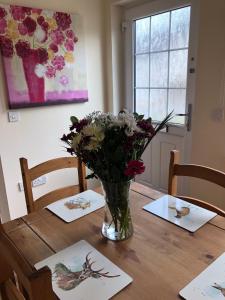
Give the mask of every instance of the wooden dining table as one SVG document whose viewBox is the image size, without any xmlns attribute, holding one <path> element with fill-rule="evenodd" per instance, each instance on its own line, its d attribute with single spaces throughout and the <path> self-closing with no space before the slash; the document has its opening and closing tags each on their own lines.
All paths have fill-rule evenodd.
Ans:
<svg viewBox="0 0 225 300">
<path fill-rule="evenodd" d="M 134 230 L 133 236 L 127 240 L 119 242 L 108 241 L 101 234 L 101 227 L 105 210 L 101 209 L 70 223 L 66 223 L 48 210 L 44 209 L 4 224 L 8 236 L 16 245 L 29 263 L 33 266 L 38 262 L 81 240 L 85 240 L 132 277 L 133 282 L 112 298 L 116 300 L 169 300 L 179 299 L 179 291 L 184 287 L 225 251 L 225 222 L 224 218 L 217 216 L 194 233 L 189 232 L 142 209 L 144 205 L 162 196 L 162 193 L 134 182 L 131 186 L 130 197 Z M 96 191 L 101 192 L 100 188 Z"/>
</svg>

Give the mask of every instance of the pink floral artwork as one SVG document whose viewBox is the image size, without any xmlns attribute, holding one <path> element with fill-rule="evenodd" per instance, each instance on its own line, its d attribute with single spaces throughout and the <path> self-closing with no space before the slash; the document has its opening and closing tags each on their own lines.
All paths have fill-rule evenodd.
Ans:
<svg viewBox="0 0 225 300">
<path fill-rule="evenodd" d="M 0 5 L 0 48 L 3 59 L 4 67 L 8 90 L 9 100 L 9 108 L 17 108 L 81 102 L 88 101 L 88 95 L 86 79 L 85 50 L 83 33 L 82 20 L 79 15 L 62 12 L 56 12 L 48 10 L 11 5 Z"/>
</svg>

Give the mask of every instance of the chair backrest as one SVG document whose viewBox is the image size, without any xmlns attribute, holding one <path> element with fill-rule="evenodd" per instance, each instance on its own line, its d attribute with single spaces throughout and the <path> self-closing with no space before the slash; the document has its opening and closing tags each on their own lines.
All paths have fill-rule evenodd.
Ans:
<svg viewBox="0 0 225 300">
<path fill-rule="evenodd" d="M 186 196 L 181 195 L 177 195 L 177 176 L 185 176 L 198 178 L 203 179 L 216 184 L 224 188 L 225 188 L 225 173 L 205 166 L 192 164 L 179 164 L 179 151 L 175 150 L 171 151 L 169 171 L 168 194 L 175 196 L 193 204 L 200 206 L 209 210 L 213 211 L 222 216 L 225 217 L 225 211 L 205 201 L 198 199 Z"/>
<path fill-rule="evenodd" d="M 81 192 L 85 191 L 87 189 L 87 185 L 85 177 L 86 176 L 85 165 L 76 157 L 63 157 L 46 161 L 32 168 L 28 168 L 28 162 L 26 158 L 20 158 L 21 171 L 22 173 L 24 189 L 27 207 L 28 213 L 38 210 L 54 202 L 63 198 L 69 197 Z M 58 170 L 67 168 L 76 168 L 78 172 L 79 184 L 75 185 L 68 186 L 54 190 L 42 196 L 34 201 L 32 189 L 32 181 L 45 174 Z"/>
<path fill-rule="evenodd" d="M 54 293 L 52 288 L 52 284 L 51 273 L 50 269 L 46 266 L 39 270 L 37 270 L 28 263 L 14 244 L 8 237 L 4 230 L 2 225 L 0 224 L 0 282 L 0 299 L 5 300 L 54 300 L 58 299 Z"/>
</svg>

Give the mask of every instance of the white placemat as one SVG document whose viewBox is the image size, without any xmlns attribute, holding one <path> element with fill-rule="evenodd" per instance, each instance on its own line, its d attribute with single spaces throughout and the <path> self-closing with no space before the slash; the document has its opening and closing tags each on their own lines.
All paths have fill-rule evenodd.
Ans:
<svg viewBox="0 0 225 300">
<path fill-rule="evenodd" d="M 100 208 L 104 207 L 105 203 L 104 197 L 98 193 L 95 192 L 91 190 L 87 190 L 87 191 L 81 193 L 74 196 L 63 199 L 58 201 L 51 204 L 46 207 L 47 208 L 62 219 L 67 222 L 71 222 L 96 210 Z"/>
<path fill-rule="evenodd" d="M 53 289 L 57 296 L 62 300 L 106 300 L 112 297 L 125 287 L 132 282 L 132 278 L 124 272 L 104 256 L 88 243 L 83 240 L 75 244 L 38 263 L 35 265 L 36 269 L 40 269 L 42 267 L 47 265 L 52 271 L 52 279 Z"/>
<path fill-rule="evenodd" d="M 195 232 L 197 230 L 206 223 L 217 215 L 217 214 L 208 210 L 189 203 L 178 198 L 168 195 L 166 195 L 144 206 L 143 209 L 158 216 L 171 222 L 191 232 Z"/>
<path fill-rule="evenodd" d="M 179 293 L 184 299 L 189 300 L 225 300 L 225 253 L 224 253 L 218 258 L 208 267 L 193 280 L 183 289 Z"/>
</svg>

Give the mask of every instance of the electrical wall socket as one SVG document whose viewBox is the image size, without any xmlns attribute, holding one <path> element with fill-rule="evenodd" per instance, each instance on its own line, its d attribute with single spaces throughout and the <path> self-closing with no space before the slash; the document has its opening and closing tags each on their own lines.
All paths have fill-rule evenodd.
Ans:
<svg viewBox="0 0 225 300">
<path fill-rule="evenodd" d="M 45 184 L 47 181 L 47 177 L 44 175 L 36 179 L 32 182 L 32 187 L 34 187 Z M 24 189 L 23 182 L 20 182 L 18 183 L 19 191 L 24 191 Z"/>
<path fill-rule="evenodd" d="M 33 180 L 32 185 L 34 187 L 45 184 L 47 181 L 47 179 L 45 175 L 42 176 L 37 178 L 38 179 Z"/>
<path fill-rule="evenodd" d="M 9 122 L 18 122 L 20 119 L 20 113 L 17 111 L 9 111 L 8 114 L 8 118 Z"/>
</svg>

